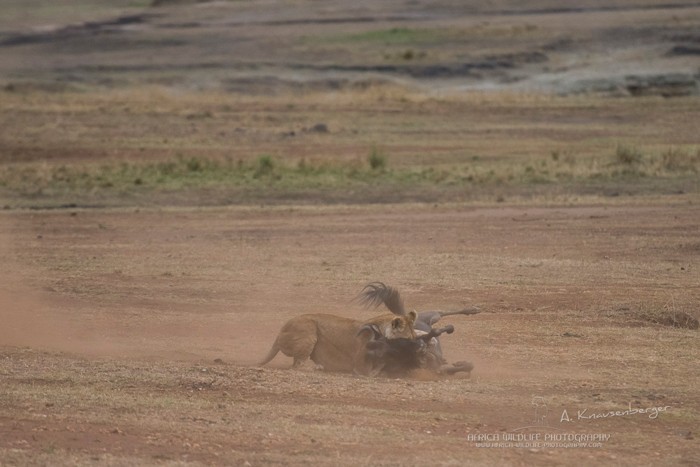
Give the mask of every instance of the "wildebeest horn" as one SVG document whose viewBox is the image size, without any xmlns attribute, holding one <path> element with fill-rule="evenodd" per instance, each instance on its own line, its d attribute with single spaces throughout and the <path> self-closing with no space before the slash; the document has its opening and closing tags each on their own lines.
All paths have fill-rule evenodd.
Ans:
<svg viewBox="0 0 700 467">
<path fill-rule="evenodd" d="M 376 307 L 383 304 L 394 314 L 405 317 L 406 313 L 402 298 L 397 290 L 380 282 L 372 282 L 365 286 L 356 299 L 360 303 L 365 306 L 371 306 Z"/>
</svg>

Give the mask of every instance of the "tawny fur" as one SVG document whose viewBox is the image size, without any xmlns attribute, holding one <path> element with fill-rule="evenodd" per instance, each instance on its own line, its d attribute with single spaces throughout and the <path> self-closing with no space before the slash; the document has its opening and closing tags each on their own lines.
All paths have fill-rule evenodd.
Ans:
<svg viewBox="0 0 700 467">
<path fill-rule="evenodd" d="M 328 371 L 355 372 L 361 374 L 368 374 L 368 369 L 364 358 L 365 346 L 371 337 L 371 333 L 358 333 L 361 327 L 368 324 L 377 325 L 385 338 L 415 338 L 414 325 L 417 313 L 411 312 L 402 317 L 391 314 L 382 315 L 365 322 L 327 314 L 306 314 L 290 319 L 281 329 L 270 351 L 260 365 L 266 365 L 280 352 L 294 359 L 293 367 L 297 367 L 309 359 Z"/>
</svg>

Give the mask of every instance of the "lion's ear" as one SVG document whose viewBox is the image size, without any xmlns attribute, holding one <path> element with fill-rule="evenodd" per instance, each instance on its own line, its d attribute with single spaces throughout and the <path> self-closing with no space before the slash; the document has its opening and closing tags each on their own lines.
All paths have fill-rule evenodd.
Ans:
<svg viewBox="0 0 700 467">
<path fill-rule="evenodd" d="M 398 317 L 396 318 L 394 318 L 391 323 L 393 329 L 397 329 L 400 330 L 402 329 L 404 324 L 402 319 Z"/>
<path fill-rule="evenodd" d="M 417 318 L 417 313 L 415 310 L 411 310 L 407 315 L 407 318 L 411 325 L 412 327 L 415 322 Z"/>
</svg>

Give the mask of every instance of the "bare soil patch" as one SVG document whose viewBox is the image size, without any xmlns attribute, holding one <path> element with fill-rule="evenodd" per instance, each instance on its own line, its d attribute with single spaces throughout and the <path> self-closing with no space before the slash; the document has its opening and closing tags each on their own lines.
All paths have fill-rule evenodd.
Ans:
<svg viewBox="0 0 700 467">
<path fill-rule="evenodd" d="M 533 465 L 594 464 L 692 464 L 698 460 L 697 331 L 644 321 L 629 324 L 633 310 L 670 310 L 696 315 L 698 257 L 686 247 L 699 242 L 697 204 L 679 199 L 677 203 L 566 207 L 471 207 L 464 205 L 412 205 L 135 210 L 74 210 L 2 213 L 3 260 L 14 272 L 3 281 L 2 376 L 4 397 L 0 406 L 1 456 L 9 464 L 234 463 L 412 464 L 436 463 Z M 475 362 L 473 376 L 406 380 L 377 379 L 286 368 L 291 362 L 280 355 L 268 369 L 249 366 L 264 356 L 280 326 L 290 317 L 305 312 L 329 312 L 357 318 L 374 315 L 350 303 L 360 287 L 374 278 L 399 286 L 409 307 L 424 310 L 480 305 L 482 314 L 449 319 L 458 330 L 443 340 L 447 358 Z M 610 434 L 601 447 L 477 447 L 476 436 L 521 433 L 531 433 Z M 635 414 L 561 422 L 562 413 L 602 414 L 635 408 Z M 546 404 L 546 419 L 538 419 L 535 404 Z M 639 410 L 667 407 L 653 418 Z"/>
</svg>

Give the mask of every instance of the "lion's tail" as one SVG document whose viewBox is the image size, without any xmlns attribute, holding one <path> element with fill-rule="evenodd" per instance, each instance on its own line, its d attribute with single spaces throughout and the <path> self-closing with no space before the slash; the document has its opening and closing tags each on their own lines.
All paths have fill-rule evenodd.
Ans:
<svg viewBox="0 0 700 467">
<path fill-rule="evenodd" d="M 259 366 L 263 366 L 271 361 L 277 354 L 280 350 L 276 339 L 275 341 L 272 346 L 272 347 L 267 355 L 258 365 Z"/>
</svg>

